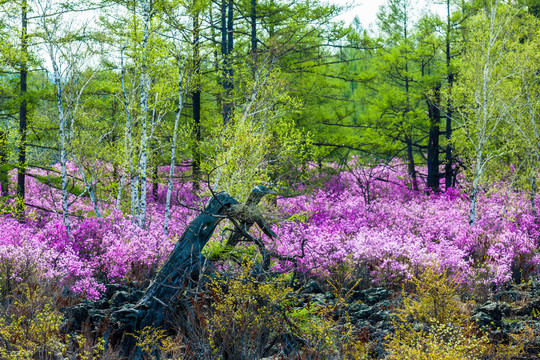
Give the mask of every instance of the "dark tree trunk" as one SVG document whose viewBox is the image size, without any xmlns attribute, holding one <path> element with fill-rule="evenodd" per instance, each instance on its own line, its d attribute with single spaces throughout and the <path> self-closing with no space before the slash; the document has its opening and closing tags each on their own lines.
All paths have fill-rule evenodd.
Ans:
<svg viewBox="0 0 540 360">
<path fill-rule="evenodd" d="M 117 347 L 122 356 L 131 359 L 139 359 L 141 355 L 137 353 L 136 345 L 132 334 L 147 327 L 171 329 L 174 314 L 171 310 L 179 300 L 184 289 L 189 288 L 194 281 L 198 281 L 201 271 L 209 265 L 201 252 L 213 233 L 217 225 L 224 217 L 227 210 L 238 202 L 226 193 L 219 193 L 216 197 L 212 198 L 201 214 L 191 222 L 179 240 L 169 258 L 160 271 L 139 302 L 131 308 L 115 312 L 113 316 L 118 326 L 109 333 L 108 340 L 108 346 Z"/>
<path fill-rule="evenodd" d="M 17 187 L 17 202 L 16 209 L 17 217 L 20 218 L 24 217 L 25 207 L 25 188 L 26 166 L 26 146 L 27 124 L 27 101 L 26 97 L 27 93 L 27 67 L 28 45 L 27 33 L 28 29 L 27 18 L 27 0 L 22 0 L 21 9 L 22 9 L 21 50 L 20 86 L 21 102 L 19 112 L 19 142 L 18 164 Z"/>
<path fill-rule="evenodd" d="M 199 146 L 201 139 L 201 130 L 200 126 L 201 114 L 201 94 L 199 78 L 200 74 L 200 60 L 199 27 L 199 15 L 197 12 L 194 16 L 194 30 L 193 34 L 194 48 L 194 54 L 193 54 L 195 74 L 195 87 L 192 93 L 193 109 L 193 136 L 194 138 L 192 168 L 193 180 L 193 190 L 197 192 L 200 188 L 200 180 L 201 176 L 200 169 L 200 153 Z"/>
<path fill-rule="evenodd" d="M 114 321 L 106 337 L 106 347 L 118 348 L 121 357 L 132 359 L 142 359 L 141 351 L 137 347 L 133 335 L 147 327 L 157 328 L 174 331 L 174 320 L 183 315 L 181 309 L 186 300 L 185 295 L 185 290 L 197 285 L 202 278 L 204 272 L 208 273 L 213 267 L 201 253 L 220 221 L 227 218 L 234 222 L 238 230 L 245 230 L 247 221 L 240 216 L 235 215 L 239 211 L 233 206 L 240 205 L 249 207 L 257 204 L 269 191 L 265 187 L 256 186 L 246 204 L 240 204 L 232 197 L 226 193 L 222 192 L 213 197 L 203 211 L 188 226 L 179 240 L 170 256 L 142 297 L 136 305 L 114 312 L 112 316 Z M 273 235 L 262 219 L 256 217 L 254 222 L 258 224 L 265 233 Z M 263 249 L 263 268 L 269 266 L 269 259 L 262 244 L 257 243 L 258 247 Z"/>
<path fill-rule="evenodd" d="M 158 199 L 159 181 L 159 176 L 158 171 L 159 171 L 157 162 L 155 163 L 153 167 L 152 184 L 152 194 L 155 201 L 159 200 Z"/>
<path fill-rule="evenodd" d="M 264 196 L 269 193 L 266 188 L 258 186 L 251 192 L 245 204 L 248 213 L 257 214 L 256 208 Z M 259 214 L 258 216 L 251 216 L 245 217 L 240 221 L 239 225 L 244 233 L 248 232 L 254 223 L 258 223 L 259 227 L 265 231 L 271 231 L 261 222 L 262 218 Z M 228 239 L 226 246 L 228 249 L 235 247 L 238 243 L 244 237 L 243 233 L 238 231 L 234 231 Z M 275 234 L 271 233 L 269 236 L 275 237 Z"/>
<path fill-rule="evenodd" d="M 428 110 L 430 121 L 430 127 L 428 144 L 427 155 L 428 174 L 427 175 L 427 186 L 435 192 L 439 192 L 439 140 L 440 132 L 439 128 L 440 116 L 440 111 L 439 107 L 440 101 L 440 88 L 436 86 L 433 100 L 428 98 Z"/>
<path fill-rule="evenodd" d="M 7 131 L 1 129 L 0 134 L 0 179 L 1 193 L 3 197 L 7 197 L 9 194 L 9 181 L 8 172 L 9 170 L 7 162 Z"/>
<path fill-rule="evenodd" d="M 256 65 L 257 45 L 257 10 L 256 12 L 257 5 L 257 1 L 255 0 L 251 0 L 251 12 L 250 16 L 251 24 L 251 51 L 253 56 L 254 66 L 254 70 Z"/>
<path fill-rule="evenodd" d="M 226 0 L 222 0 L 221 7 L 221 51 L 224 61 L 227 55 L 227 48 L 228 50 L 227 43 L 227 4 Z"/>
<path fill-rule="evenodd" d="M 414 190 L 418 190 L 418 184 L 416 171 L 414 159 L 413 148 L 412 140 L 410 135 L 406 135 L 405 140 L 405 141 L 407 148 L 408 171 L 408 172 L 412 182 L 413 188 Z"/>
<path fill-rule="evenodd" d="M 451 97 L 449 95 L 446 112 L 446 125 L 445 134 L 447 142 L 445 156 L 445 188 L 447 189 L 453 186 L 453 177 L 452 150 L 450 142 L 452 131 L 452 112 Z M 450 34 L 451 29 L 450 8 L 450 0 L 447 0 L 447 17 L 446 50 L 446 62 L 449 91 L 451 91 L 454 78 L 450 65 L 451 65 L 450 42 L 451 39 Z"/>
<path fill-rule="evenodd" d="M 210 22 L 212 25 L 210 28 L 212 41 L 216 41 L 216 36 L 214 23 L 213 14 L 213 5 L 214 3 L 212 2 L 209 8 L 209 16 Z M 215 74 L 219 74 L 219 68 L 218 53 L 217 46 L 214 46 L 213 56 L 214 60 L 214 68 Z M 216 95 L 216 103 L 217 109 L 220 113 L 222 110 L 222 94 L 218 92 Z M 223 37 L 222 39 L 222 53 L 223 51 Z M 222 20 L 223 22 L 223 17 Z"/>
<path fill-rule="evenodd" d="M 445 188 L 447 189 L 454 186 L 453 181 L 454 177 L 453 170 L 452 147 L 450 142 L 452 134 L 452 112 L 450 100 L 446 111 L 446 124 L 445 135 L 447 143 L 445 153 Z M 449 81 L 450 87 L 452 83 L 453 75 L 449 73 Z"/>
<path fill-rule="evenodd" d="M 200 97 L 200 90 L 196 90 L 192 95 L 193 105 L 193 116 L 194 124 L 193 133 L 194 137 L 193 156 L 192 166 L 193 178 L 193 190 L 197 192 L 200 188 L 201 172 L 201 158 L 200 154 L 199 145 L 201 140 L 200 117 L 201 108 Z"/>
</svg>

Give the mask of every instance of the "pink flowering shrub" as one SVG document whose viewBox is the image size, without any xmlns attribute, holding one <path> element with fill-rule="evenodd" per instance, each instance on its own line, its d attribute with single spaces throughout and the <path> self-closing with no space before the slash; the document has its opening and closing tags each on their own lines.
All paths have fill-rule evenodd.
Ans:
<svg viewBox="0 0 540 360">
<path fill-rule="evenodd" d="M 461 281 L 469 283 L 503 284 L 517 275 L 526 276 L 535 273 L 540 259 L 536 251 L 540 228 L 529 208 L 529 201 L 523 193 L 518 193 L 501 183 L 481 194 L 476 225 L 471 228 L 468 223 L 469 202 L 465 194 L 455 189 L 436 194 L 424 190 L 413 191 L 406 174 L 399 166 L 394 169 L 380 165 L 365 169 L 352 167 L 335 175 L 316 191 L 292 198 L 279 199 L 278 207 L 289 219 L 273 226 L 280 239 L 268 243 L 277 253 L 290 256 L 300 254 L 304 239 L 306 257 L 299 259 L 300 270 L 317 274 L 325 273 L 343 261 L 369 269 L 374 280 L 381 283 L 396 282 L 409 277 L 426 266 L 435 264 L 448 271 Z M 97 218 L 89 198 L 69 194 L 71 233 L 68 237 L 61 215 L 61 192 L 29 176 L 27 183 L 28 220 L 21 223 L 8 214 L 0 218 L 0 286 L 6 287 L 33 278 L 55 282 L 75 293 L 95 300 L 103 292 L 105 283 L 144 280 L 150 278 L 168 256 L 187 225 L 197 214 L 194 209 L 203 202 L 191 190 L 191 185 L 180 178 L 188 170 L 178 166 L 173 196 L 169 237 L 163 235 L 166 187 L 160 183 L 155 199 L 152 193 L 152 184 L 148 184 L 148 215 L 145 229 L 133 225 L 129 216 L 116 209 L 114 201 L 99 203 L 103 218 Z M 278 262 L 274 268 L 290 272 L 291 262 Z M 161 167 L 160 172 L 163 180 L 169 169 Z M 74 175 L 78 170 L 71 165 L 70 172 Z M 129 191 L 129 184 L 125 184 L 124 191 Z M 34 173 L 46 177 L 46 172 Z"/>
<path fill-rule="evenodd" d="M 469 203 L 466 195 L 453 188 L 437 195 L 427 191 L 413 191 L 406 181 L 407 174 L 381 166 L 376 170 L 377 178 L 370 186 L 370 196 L 366 197 L 365 184 L 360 183 L 354 171 L 342 172 L 316 193 L 280 201 L 280 206 L 290 214 L 303 214 L 303 222 L 297 216 L 275 228 L 280 238 L 275 244 L 275 251 L 288 255 L 300 253 L 301 240 L 306 239 L 306 257 L 300 260 L 301 268 L 305 271 L 327 269 L 343 261 L 367 267 L 376 281 L 391 282 L 410 277 L 415 272 L 433 263 L 445 269 L 462 281 L 471 283 L 475 281 L 500 284 L 511 280 L 518 270 L 525 276 L 535 271 L 540 259 L 536 251 L 539 228 L 529 209 L 528 200 L 522 195 L 500 185 L 497 192 L 483 195 L 480 201 L 476 224 L 471 228 L 468 223 Z M 283 263 L 276 267 L 282 270 L 288 270 L 291 264 Z"/>
<path fill-rule="evenodd" d="M 74 203 L 70 206 L 70 214 L 76 214 L 80 216 L 70 216 L 71 237 L 68 236 L 61 215 L 61 194 L 57 189 L 53 189 L 31 177 L 27 177 L 27 187 L 28 219 L 21 223 L 10 215 L 6 215 L 0 218 L 0 285 L 15 284 L 36 277 L 40 280 L 55 281 L 67 287 L 71 291 L 92 299 L 98 298 L 105 288 L 103 283 L 130 280 L 145 280 L 155 271 L 171 252 L 177 239 L 191 220 L 197 214 L 185 207 L 178 206 L 177 198 L 194 206 L 196 200 L 190 192 L 185 184 L 176 184 L 178 194 L 175 198 L 171 212 L 170 230 L 167 238 L 163 235 L 164 207 L 166 189 L 160 186 L 157 201 L 152 200 L 150 190 L 146 229 L 133 225 L 131 219 L 111 205 L 99 204 L 105 217 L 101 219 L 95 217 L 93 206 L 88 198 L 76 199 L 75 195 L 69 194 L 69 201 Z M 42 211 L 49 208 L 50 212 Z"/>
</svg>

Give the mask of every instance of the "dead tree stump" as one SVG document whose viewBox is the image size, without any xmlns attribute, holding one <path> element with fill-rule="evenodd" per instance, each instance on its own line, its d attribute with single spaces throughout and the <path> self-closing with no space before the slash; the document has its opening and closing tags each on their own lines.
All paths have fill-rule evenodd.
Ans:
<svg viewBox="0 0 540 360">
<path fill-rule="evenodd" d="M 235 245 L 240 239 L 241 234 L 248 235 L 244 232 L 254 223 L 262 224 L 263 220 L 234 218 L 234 206 L 240 203 L 224 191 L 213 196 L 202 212 L 190 223 L 167 260 L 139 302 L 133 306 L 116 311 L 112 315 L 113 324 L 106 335 L 106 346 L 118 349 L 124 359 L 142 359 L 143 355 L 136 345 L 136 341 L 133 335 L 148 327 L 169 330 L 173 330 L 172 324 L 174 315 L 173 309 L 186 300 L 181 297 L 185 289 L 189 288 L 199 279 L 202 270 L 212 266 L 201 253 L 202 249 L 206 245 L 220 221 L 227 218 L 231 220 L 235 227 L 228 245 Z M 265 186 L 256 186 L 245 205 L 255 206 L 269 191 Z M 267 233 L 268 227 L 264 224 L 264 229 Z"/>
</svg>

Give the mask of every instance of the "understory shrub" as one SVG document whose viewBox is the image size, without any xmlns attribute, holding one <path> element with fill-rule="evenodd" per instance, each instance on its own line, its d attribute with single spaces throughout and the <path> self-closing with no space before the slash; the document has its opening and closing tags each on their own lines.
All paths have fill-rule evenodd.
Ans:
<svg viewBox="0 0 540 360">
<path fill-rule="evenodd" d="M 209 285 L 209 303 L 203 308 L 197 304 L 194 318 L 203 329 L 199 329 L 199 334 L 205 336 L 212 353 L 207 358 L 254 359 L 282 352 L 297 359 L 325 359 L 329 358 L 360 359 L 367 358 L 368 344 L 360 335 L 348 319 L 335 319 L 336 307 L 311 304 L 300 306 L 292 294 L 292 290 L 287 284 L 286 277 L 280 276 L 276 278 L 264 279 L 252 276 L 249 264 L 234 276 L 218 277 L 212 280 Z"/>
<path fill-rule="evenodd" d="M 290 217 L 274 227 L 280 238 L 272 245 L 276 252 L 287 255 L 300 254 L 302 239 L 306 239 L 305 257 L 299 260 L 301 270 L 313 273 L 323 273 L 337 264 L 352 259 L 369 270 L 373 279 L 381 285 L 395 285 L 410 278 L 430 264 L 436 263 L 459 281 L 472 285 L 477 282 L 497 286 L 520 277 L 525 279 L 537 275 L 540 256 L 537 250 L 540 231 L 540 226 L 532 212 L 526 195 L 514 191 L 509 184 L 497 184 L 497 189 L 481 193 L 478 208 L 477 221 L 472 229 L 468 223 L 469 201 L 466 193 L 458 189 L 450 189 L 440 193 L 434 193 L 427 189 L 412 190 L 406 182 L 407 174 L 405 168 L 380 165 L 369 170 L 377 174 L 372 180 L 367 199 L 365 180 L 359 181 L 355 168 L 339 173 L 329 180 L 326 185 L 313 193 L 280 200 L 279 205 L 282 212 Z M 291 263 L 281 262 L 275 269 L 282 271 L 291 271 Z"/>
<path fill-rule="evenodd" d="M 439 272 L 438 268 L 428 267 L 425 271 L 412 278 L 411 282 L 414 292 L 409 295 L 403 293 L 403 306 L 397 313 L 394 323 L 395 332 L 388 336 L 388 360 L 423 360 L 436 359 L 449 360 L 453 359 L 462 360 L 475 360 L 485 358 L 502 360 L 516 358 L 523 350 L 523 336 L 529 334 L 513 335 L 508 343 L 495 343 L 470 320 L 464 316 L 465 305 L 460 301 L 459 292 L 459 285 L 444 272 Z"/>
<path fill-rule="evenodd" d="M 48 297 L 38 288 L 23 287 L 18 290 L 21 294 L 10 298 L 10 306 L 3 307 L 0 316 L 0 358 L 9 360 L 30 359 L 37 357 L 41 359 L 54 359 L 57 354 L 62 352 L 61 336 L 59 332 L 63 316 L 53 307 L 52 299 Z"/>
</svg>

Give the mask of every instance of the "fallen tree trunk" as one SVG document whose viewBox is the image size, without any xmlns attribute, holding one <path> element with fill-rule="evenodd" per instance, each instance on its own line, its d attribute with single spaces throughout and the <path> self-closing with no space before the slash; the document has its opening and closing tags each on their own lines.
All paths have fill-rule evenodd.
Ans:
<svg viewBox="0 0 540 360">
<path fill-rule="evenodd" d="M 136 345 L 135 334 L 148 327 L 173 331 L 174 309 L 181 307 L 182 302 L 186 301 L 185 292 L 197 284 L 204 270 L 212 267 L 210 263 L 201 253 L 221 220 L 229 218 L 236 228 L 231 235 L 233 245 L 237 243 L 243 234 L 248 236 L 252 239 L 245 231 L 254 223 L 258 223 L 266 233 L 270 231 L 262 219 L 243 219 L 235 207 L 239 205 L 254 207 L 270 191 L 263 186 L 256 186 L 245 205 L 241 204 L 228 194 L 224 192 L 219 193 L 212 197 L 205 209 L 190 223 L 162 268 L 139 302 L 133 306 L 112 313 L 113 323 L 106 336 L 106 347 L 117 348 L 123 358 L 132 359 L 142 359 L 143 355 Z M 230 240 L 227 245 L 232 245 Z"/>
</svg>

